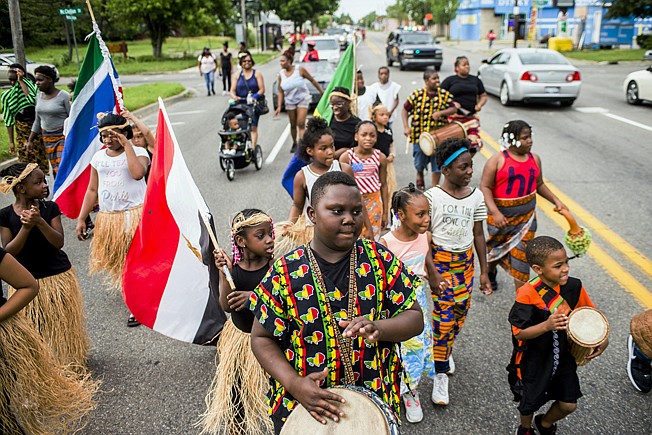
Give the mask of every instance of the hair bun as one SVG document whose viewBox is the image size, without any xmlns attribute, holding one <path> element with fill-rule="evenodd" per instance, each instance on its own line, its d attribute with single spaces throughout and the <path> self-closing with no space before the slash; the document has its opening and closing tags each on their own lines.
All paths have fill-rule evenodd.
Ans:
<svg viewBox="0 0 652 435">
<path fill-rule="evenodd" d="M 99 112 L 101 113 L 97 113 L 96 117 L 98 121 L 100 121 L 104 118 L 106 117 L 107 113 L 103 112 Z"/>
</svg>

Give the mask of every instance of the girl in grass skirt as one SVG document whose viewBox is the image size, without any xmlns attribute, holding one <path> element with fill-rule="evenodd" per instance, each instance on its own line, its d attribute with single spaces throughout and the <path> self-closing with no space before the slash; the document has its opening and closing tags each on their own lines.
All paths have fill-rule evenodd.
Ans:
<svg viewBox="0 0 652 435">
<path fill-rule="evenodd" d="M 100 211 L 97 216 L 94 232 L 94 239 L 91 246 L 90 273 L 107 272 L 115 287 L 120 288 L 125 259 L 141 216 L 146 188 L 145 176 L 150 161 L 146 150 L 132 145 L 130 140 L 133 136 L 132 128 L 127 120 L 121 115 L 100 113 L 98 127 L 101 139 L 106 148 L 96 152 L 91 161 L 91 171 L 89 184 L 77 222 L 76 231 L 79 240 L 86 240 L 88 236 L 85 220 L 94 207 L 99 198 Z M 140 323 L 131 314 L 128 321 L 128 326 L 136 326 Z"/>
<path fill-rule="evenodd" d="M 229 435 L 270 433 L 272 421 L 267 418 L 267 408 L 265 400 L 268 377 L 255 358 L 250 346 L 250 335 L 254 317 L 249 308 L 249 297 L 266 274 L 272 262 L 274 250 L 274 225 L 270 216 L 258 209 L 245 209 L 236 215 L 232 223 L 232 237 L 233 261 L 222 251 L 214 251 L 216 265 L 220 270 L 220 304 L 225 311 L 231 313 L 231 318 L 226 323 L 218 341 L 218 351 L 219 363 L 216 374 L 206 398 L 207 409 L 199 423 L 202 428 L 202 433 L 224 433 Z M 232 274 L 235 290 L 231 287 L 221 269 L 226 265 Z"/>
<path fill-rule="evenodd" d="M 0 279 L 5 280 L 15 291 L 7 301 L 0 295 L 0 378 L 0 434 L 28 434 L 33 435 L 74 432 L 82 427 L 84 416 L 94 408 L 93 396 L 97 390 L 98 384 L 90 380 L 90 375 L 76 373 L 68 367 L 61 366 L 55 356 L 21 311 L 37 296 L 39 287 L 37 281 L 20 263 L 4 250 L 0 248 Z"/>
<path fill-rule="evenodd" d="M 40 289 L 39 295 L 25 309 L 26 317 L 45 340 L 63 365 L 72 364 L 80 370 L 84 370 L 89 348 L 84 310 L 81 291 L 76 274 L 66 254 L 62 249 L 64 242 L 64 235 L 59 207 L 55 202 L 44 200 L 48 193 L 48 188 L 43 171 L 34 163 L 17 163 L 0 172 L 0 191 L 6 194 L 12 190 L 16 198 L 15 203 L 0 210 L 0 235 L 4 248 L 10 253 L 38 280 Z M 16 291 L 10 288 L 10 293 Z"/>
</svg>

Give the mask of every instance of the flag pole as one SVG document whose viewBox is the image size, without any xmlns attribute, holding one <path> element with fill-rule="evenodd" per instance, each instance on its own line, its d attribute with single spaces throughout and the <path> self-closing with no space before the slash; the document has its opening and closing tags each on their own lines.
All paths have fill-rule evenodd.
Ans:
<svg viewBox="0 0 652 435">
<path fill-rule="evenodd" d="M 96 22 L 92 8 L 90 1 L 91 0 L 86 0 L 86 2 L 91 18 L 93 24 L 96 24 Z"/>
</svg>

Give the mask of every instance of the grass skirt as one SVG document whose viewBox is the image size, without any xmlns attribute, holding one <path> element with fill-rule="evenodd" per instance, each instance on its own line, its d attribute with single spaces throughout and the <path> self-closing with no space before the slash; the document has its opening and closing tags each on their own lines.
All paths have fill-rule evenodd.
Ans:
<svg viewBox="0 0 652 435">
<path fill-rule="evenodd" d="M 374 240 L 379 240 L 383 228 L 381 228 L 381 222 L 383 211 L 383 207 L 381 194 L 380 190 L 372 193 L 366 193 L 362 195 L 363 202 L 366 208 L 369 218 L 371 222 Z"/>
<path fill-rule="evenodd" d="M 275 241 L 274 258 L 277 259 L 289 253 L 300 246 L 304 245 L 311 241 L 314 235 L 314 225 L 308 225 L 308 220 L 304 213 L 302 214 L 293 225 L 290 221 L 280 222 L 275 225 L 277 237 Z"/>
<path fill-rule="evenodd" d="M 71 364 L 83 370 L 85 366 L 89 350 L 89 342 L 86 327 L 86 323 L 81 291 L 75 272 L 73 268 L 65 272 L 38 280 L 39 286 L 39 293 L 23 310 L 24 315 L 42 337 L 58 359 L 64 365 Z M 12 295 L 16 291 L 10 287 L 9 291 Z"/>
<path fill-rule="evenodd" d="M 265 396 L 268 386 L 268 377 L 256 359 L 251 349 L 250 334 L 241 331 L 228 319 L 220 336 L 217 346 L 219 361 L 215 375 L 205 400 L 207 407 L 198 424 L 202 429 L 202 433 L 222 433 L 230 435 L 249 434 L 247 435 L 266 434 L 272 432 L 271 420 L 267 415 L 267 406 Z"/>
<path fill-rule="evenodd" d="M 391 201 L 393 193 L 397 191 L 397 184 L 396 173 L 395 168 L 393 162 L 388 162 L 387 167 L 386 176 L 388 196 L 388 200 Z"/>
<path fill-rule="evenodd" d="M 91 245 L 90 270 L 91 275 L 102 271 L 108 273 L 114 286 L 121 289 L 122 275 L 126 256 L 142 214 L 142 205 L 125 211 L 109 212 L 100 211 L 97 215 L 95 224 L 94 237 Z"/>
<path fill-rule="evenodd" d="M 21 312 L 0 323 L 0 401 L 0 431 L 9 434 L 27 434 L 32 435 L 75 432 L 84 426 L 84 417 L 96 407 L 93 398 L 100 384 L 90 379 L 89 373 L 82 375 L 59 365 L 54 355 Z"/>
</svg>

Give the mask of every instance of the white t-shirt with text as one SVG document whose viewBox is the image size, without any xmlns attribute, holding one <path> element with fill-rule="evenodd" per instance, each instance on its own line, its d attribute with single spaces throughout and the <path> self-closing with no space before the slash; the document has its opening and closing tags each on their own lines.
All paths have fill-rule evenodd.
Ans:
<svg viewBox="0 0 652 435">
<path fill-rule="evenodd" d="M 388 111 L 391 111 L 399 97 L 399 92 L 402 86 L 397 83 L 390 80 L 385 84 L 381 84 L 379 81 L 370 86 L 377 93 L 378 97 L 383 105 L 386 106 Z M 401 109 L 399 104 L 393 113 L 388 122 L 394 122 L 396 119 Z"/>
<path fill-rule="evenodd" d="M 473 232 L 474 222 L 483 221 L 487 219 L 487 211 L 482 192 L 478 189 L 474 188 L 468 196 L 460 199 L 453 197 L 437 185 L 425 192 L 430 205 L 432 239 L 435 244 L 450 252 L 464 252 L 473 246 L 474 237 Z"/>
<path fill-rule="evenodd" d="M 91 161 L 91 166 L 98 172 L 98 196 L 100 211 L 121 211 L 142 205 L 144 201 L 146 186 L 145 178 L 138 180 L 133 179 L 129 171 L 126 153 L 124 152 L 117 156 L 113 157 L 107 155 L 107 150 L 103 149 L 95 153 Z M 137 157 L 146 157 L 149 161 L 149 156 L 144 148 L 134 146 L 133 148 Z"/>
</svg>

